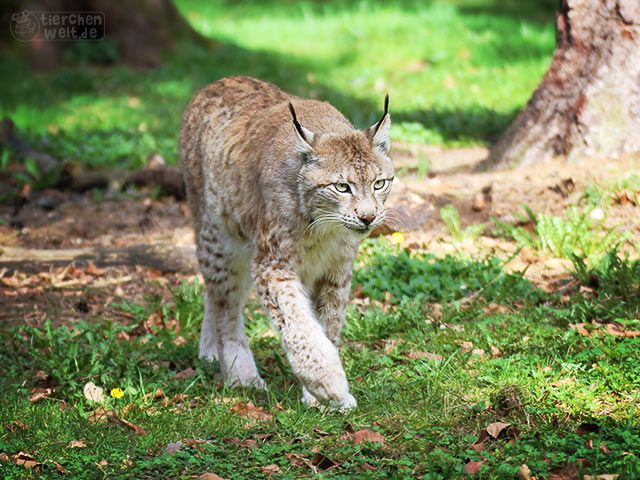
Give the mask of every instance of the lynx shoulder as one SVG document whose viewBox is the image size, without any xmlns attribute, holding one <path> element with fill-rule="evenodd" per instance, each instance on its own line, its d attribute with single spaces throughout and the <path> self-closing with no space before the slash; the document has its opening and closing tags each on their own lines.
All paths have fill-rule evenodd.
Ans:
<svg viewBox="0 0 640 480">
<path fill-rule="evenodd" d="M 227 383 L 264 387 L 245 335 L 242 313 L 248 289 L 253 281 L 262 303 L 281 336 L 283 346 L 293 371 L 303 385 L 303 401 L 312 404 L 319 402 L 339 409 L 355 406 L 337 350 L 350 288 L 352 264 L 360 241 L 385 220 L 385 203 L 393 182 L 393 166 L 388 154 L 390 120 L 387 97 L 383 117 L 367 130 L 357 131 L 337 109 L 325 102 L 295 97 L 268 83 L 246 77 L 228 77 L 206 86 L 192 99 L 184 115 L 179 141 L 180 159 L 196 235 L 198 260 L 205 282 L 205 308 L 200 341 L 200 357 L 218 361 Z"/>
</svg>

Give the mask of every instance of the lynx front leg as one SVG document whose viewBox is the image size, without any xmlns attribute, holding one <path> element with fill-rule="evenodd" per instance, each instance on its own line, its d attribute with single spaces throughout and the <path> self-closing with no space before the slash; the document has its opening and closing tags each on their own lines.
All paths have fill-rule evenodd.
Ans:
<svg viewBox="0 0 640 480">
<path fill-rule="evenodd" d="M 348 409 L 356 406 L 356 401 L 349 392 L 347 379 L 336 347 L 326 336 L 323 328 L 314 316 L 312 305 L 296 274 L 282 268 L 272 267 L 273 263 L 258 264 L 255 269 L 255 276 L 257 288 L 262 301 L 270 316 L 272 321 L 280 331 L 284 348 L 294 373 L 313 397 L 337 409 Z"/>
<path fill-rule="evenodd" d="M 348 304 L 351 282 L 351 262 L 345 262 L 348 267 L 343 270 L 324 277 L 319 280 L 314 290 L 313 300 L 318 319 L 325 330 L 327 336 L 337 348 L 339 347 L 342 328 L 344 323 L 346 308 Z"/>
</svg>

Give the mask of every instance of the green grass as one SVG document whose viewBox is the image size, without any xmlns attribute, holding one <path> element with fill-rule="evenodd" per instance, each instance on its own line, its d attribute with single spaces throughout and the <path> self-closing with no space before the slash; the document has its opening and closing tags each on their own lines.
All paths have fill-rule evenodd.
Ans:
<svg viewBox="0 0 640 480">
<path fill-rule="evenodd" d="M 21 59 L 4 56 L 0 60 L 0 74 L 3 97 L 0 115 L 11 117 L 29 142 L 63 159 L 93 166 L 140 167 L 151 152 L 159 152 L 170 163 L 176 162 L 176 138 L 183 109 L 197 88 L 226 75 L 246 74 L 272 81 L 293 93 L 330 100 L 361 128 L 373 122 L 379 115 L 384 94 L 389 91 L 394 122 L 392 134 L 395 140 L 444 144 L 484 144 L 496 138 L 528 98 L 547 67 L 554 44 L 551 2 L 508 2 L 448 1 L 430 2 L 376 1 L 315 3 L 277 2 L 206 2 L 178 0 L 180 10 L 196 29 L 216 42 L 211 48 L 181 43 L 156 71 L 139 71 L 108 62 L 116 61 L 113 43 L 81 44 L 67 54 L 67 65 L 51 72 L 36 73 Z M 109 65 L 94 65 L 89 60 L 97 58 Z"/>
<path fill-rule="evenodd" d="M 571 299 L 539 290 L 519 275 L 503 273 L 500 261 L 450 257 L 437 258 L 420 251 L 408 252 L 381 239 L 367 242 L 356 264 L 354 287 L 364 299 L 350 305 L 344 330 L 342 356 L 359 408 L 347 414 L 323 413 L 299 404 L 300 391 L 261 310 L 250 304 L 248 330 L 261 372 L 270 387 L 266 394 L 222 387 L 215 365 L 197 362 L 197 329 L 202 307 L 197 285 L 184 284 L 175 291 L 174 302 L 120 305 L 136 317 L 128 326 L 95 321 L 41 329 L 24 327 L 1 334 L 0 349 L 4 371 L 0 384 L 0 426 L 21 420 L 27 427 L 0 430 L 0 453 L 27 452 L 43 463 L 46 478 L 56 477 L 52 461 L 60 462 L 72 477 L 139 478 L 182 478 L 209 471 L 230 479 L 267 478 L 261 468 L 275 463 L 281 471 L 274 478 L 305 478 L 320 470 L 323 478 L 460 478 L 469 461 L 484 461 L 477 478 L 514 479 L 523 463 L 539 478 L 547 478 L 552 470 L 574 463 L 582 475 L 617 473 L 622 480 L 639 477 L 640 419 L 637 408 L 640 380 L 640 353 L 636 339 L 608 334 L 603 325 L 615 322 L 621 329 L 640 330 L 640 263 L 610 255 L 593 269 L 577 261 L 576 278 L 594 289 L 590 295 L 576 288 L 567 292 Z M 142 437 L 120 425 L 89 422 L 88 416 L 97 406 L 86 401 L 81 390 L 89 380 L 108 390 L 118 387 L 126 392 L 122 399 L 107 397 L 104 405 L 147 431 Z M 252 401 L 273 417 L 256 422 L 231 411 L 233 404 Z M 52 398 L 29 404 L 30 388 L 46 386 L 35 374 L 40 369 L 51 376 Z M 353 444 L 348 433 L 366 428 L 383 434 L 384 444 Z M 0 468 L 9 479 L 30 476 L 24 467 L 2 462 Z M 495 421 L 511 423 L 496 440 L 481 432 Z M 156 311 L 165 323 L 147 333 L 139 324 Z M 183 393 L 185 398 L 164 403 L 144 395 L 159 388 L 168 399 Z M 192 366 L 195 376 L 176 380 L 175 374 Z M 167 453 L 167 445 L 183 442 L 177 453 Z M 68 448 L 72 440 L 84 440 L 85 448 Z M 587 337 L 571 326 L 579 324 L 591 332 Z M 426 352 L 441 356 L 434 360 L 415 352 Z M 176 341 L 178 324 L 185 342 Z M 470 448 L 481 440 L 483 451 Z"/>
</svg>

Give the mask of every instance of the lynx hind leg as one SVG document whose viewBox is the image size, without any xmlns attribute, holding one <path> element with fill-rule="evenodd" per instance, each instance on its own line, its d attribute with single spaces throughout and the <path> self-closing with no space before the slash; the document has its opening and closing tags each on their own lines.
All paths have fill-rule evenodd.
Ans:
<svg viewBox="0 0 640 480">
<path fill-rule="evenodd" d="M 244 331 L 243 310 L 249 286 L 250 258 L 240 246 L 236 247 L 231 241 L 218 234 L 219 229 L 211 229 L 209 233 L 201 234 L 198 243 L 198 257 L 205 283 L 204 294 L 205 308 L 200 340 L 200 357 L 209 360 L 217 359 L 226 384 L 252 386 L 258 388 L 265 388 L 265 383 L 259 374 Z"/>
</svg>

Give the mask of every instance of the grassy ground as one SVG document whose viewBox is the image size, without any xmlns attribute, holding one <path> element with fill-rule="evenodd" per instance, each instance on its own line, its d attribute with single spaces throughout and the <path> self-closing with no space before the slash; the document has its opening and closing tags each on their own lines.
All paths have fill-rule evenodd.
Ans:
<svg viewBox="0 0 640 480">
<path fill-rule="evenodd" d="M 171 163 L 175 162 L 177 133 L 182 111 L 197 88 L 225 75 L 246 74 L 272 81 L 297 94 L 330 100 L 362 128 L 378 117 L 385 92 L 390 92 L 394 120 L 393 137 L 398 141 L 449 144 L 484 144 L 496 137 L 527 99 L 544 72 L 554 46 L 551 2 L 481 2 L 472 0 L 440 2 L 331 2 L 327 3 L 267 2 L 202 2 L 178 0 L 178 7 L 195 28 L 216 42 L 210 49 L 190 44 L 181 45 L 156 71 L 137 71 L 121 66 L 90 66 L 95 59 L 108 63 L 116 59 L 114 46 L 107 41 L 94 44 L 81 44 L 67 54 L 67 66 L 48 73 L 34 73 L 20 58 L 0 58 L 0 74 L 3 96 L 0 115 L 11 117 L 30 142 L 64 159 L 95 166 L 116 165 L 132 167 L 142 166 L 150 153 L 159 152 Z"/>
<path fill-rule="evenodd" d="M 640 328 L 640 263 L 608 256 L 597 268 L 574 274 L 579 282 L 557 293 L 545 293 L 519 275 L 505 273 L 497 259 L 475 260 L 460 256 L 434 257 L 383 238 L 366 243 L 356 264 L 353 304 L 350 308 L 344 333 L 343 358 L 359 407 L 349 414 L 323 413 L 299 404 L 300 391 L 262 312 L 253 304 L 247 308 L 248 327 L 260 370 L 270 386 L 266 394 L 222 387 L 214 364 L 193 365 L 198 351 L 196 333 L 202 307 L 197 284 L 184 283 L 175 293 L 173 304 L 162 304 L 152 297 L 142 304 L 125 303 L 119 306 L 131 320 L 125 324 L 77 323 L 56 329 L 23 327 L 1 336 L 0 355 L 3 359 L 0 407 L 0 452 L 28 452 L 47 476 L 56 476 L 56 461 L 73 477 L 144 478 L 180 478 L 211 471 L 225 478 L 301 478 L 320 471 L 325 478 L 402 478 L 451 479 L 479 469 L 476 478 L 516 479 L 523 463 L 540 479 L 555 474 L 619 474 L 622 480 L 639 477 L 640 417 L 637 412 L 640 354 L 635 336 Z M 105 389 L 104 401 L 89 402 L 82 390 L 90 381 Z M 92 418 L 103 408 L 145 430 L 145 436 L 119 421 Z M 30 474 L 23 466 L 2 463 L 3 473 L 11 479 Z M 31 401 L 38 391 L 48 398 Z M 356 443 L 363 436 L 377 441 Z"/>
</svg>

